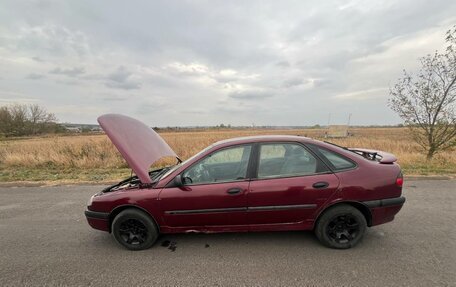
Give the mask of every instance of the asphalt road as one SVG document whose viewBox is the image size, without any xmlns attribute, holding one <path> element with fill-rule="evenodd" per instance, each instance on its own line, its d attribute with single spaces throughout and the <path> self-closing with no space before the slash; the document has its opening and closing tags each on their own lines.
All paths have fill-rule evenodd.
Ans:
<svg viewBox="0 0 456 287">
<path fill-rule="evenodd" d="M 92 194 L 100 190 L 102 186 L 77 186 L 0 188 L 0 286 L 79 285 L 110 286 L 114 285 L 183 286 L 397 286 L 456 286 L 456 180 L 422 180 L 407 182 L 405 188 L 406 204 L 394 222 L 369 229 L 362 243 L 351 250 L 332 250 L 321 246 L 311 232 L 284 232 L 217 234 L 187 234 L 162 236 L 154 247 L 145 251 L 134 252 L 128 251 L 117 245 L 109 234 L 91 229 L 86 222 L 83 213 L 87 201 Z M 176 249 L 162 246 L 170 242 Z"/>
</svg>

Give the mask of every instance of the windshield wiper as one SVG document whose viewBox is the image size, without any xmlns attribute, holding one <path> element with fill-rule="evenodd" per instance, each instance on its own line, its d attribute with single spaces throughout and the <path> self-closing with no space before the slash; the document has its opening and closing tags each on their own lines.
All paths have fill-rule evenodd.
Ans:
<svg viewBox="0 0 456 287">
<path fill-rule="evenodd" d="M 169 170 L 174 166 L 168 166 L 163 168 L 160 170 L 156 172 L 158 173 L 154 175 L 152 179 L 153 183 L 158 182 L 159 179 Z"/>
</svg>

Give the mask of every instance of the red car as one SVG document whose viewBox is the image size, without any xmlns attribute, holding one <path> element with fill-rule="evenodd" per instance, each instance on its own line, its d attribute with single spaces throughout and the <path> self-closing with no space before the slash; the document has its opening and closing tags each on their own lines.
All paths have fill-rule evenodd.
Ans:
<svg viewBox="0 0 456 287">
<path fill-rule="evenodd" d="M 366 228 L 392 221 L 405 202 L 402 192 L 403 176 L 394 156 L 385 152 L 354 148 L 346 148 L 300 136 L 261 136 L 237 138 L 217 142 L 187 160 L 182 162 L 161 137 L 145 124 L 123 115 L 107 114 L 98 119 L 100 125 L 137 175 L 107 188 L 91 197 L 85 213 L 89 224 L 94 228 L 112 233 L 120 244 L 131 250 L 139 250 L 151 247 L 161 233 L 274 231 L 293 230 L 313 230 L 320 241 L 326 246 L 340 249 L 353 247 L 363 238 Z M 178 164 L 149 172 L 149 167 L 161 157 L 175 156 Z"/>
</svg>

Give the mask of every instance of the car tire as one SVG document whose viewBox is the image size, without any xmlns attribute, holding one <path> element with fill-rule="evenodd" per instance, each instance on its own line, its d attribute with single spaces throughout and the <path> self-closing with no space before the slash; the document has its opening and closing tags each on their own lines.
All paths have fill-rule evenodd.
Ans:
<svg viewBox="0 0 456 287">
<path fill-rule="evenodd" d="M 113 236 L 118 243 L 130 250 L 142 250 L 150 248 L 156 241 L 159 235 L 157 226 L 148 214 L 140 210 L 131 208 L 121 211 L 113 220 L 111 228 Z"/>
<path fill-rule="evenodd" d="M 352 206 L 345 204 L 332 207 L 325 211 L 318 220 L 314 232 L 321 243 L 328 247 L 338 249 L 347 249 L 353 247 L 359 243 L 364 235 L 367 227 L 366 220 L 363 214 L 359 210 Z"/>
</svg>

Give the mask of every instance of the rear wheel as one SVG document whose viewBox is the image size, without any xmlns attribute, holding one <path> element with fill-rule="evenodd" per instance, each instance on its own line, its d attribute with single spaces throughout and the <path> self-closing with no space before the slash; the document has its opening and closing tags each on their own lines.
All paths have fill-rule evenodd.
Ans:
<svg viewBox="0 0 456 287">
<path fill-rule="evenodd" d="M 325 245 L 332 248 L 341 249 L 345 249 L 350 248 L 358 244 L 361 240 L 366 230 L 366 220 L 363 214 L 358 209 L 346 204 L 332 207 L 325 211 L 316 224 L 315 233 L 318 239 Z"/>
<path fill-rule="evenodd" d="M 112 234 L 118 243 L 131 250 L 141 250 L 149 248 L 154 244 L 158 237 L 158 230 L 154 222 L 146 213 L 136 209 L 126 209 L 118 214 L 114 219 L 112 225 Z"/>
</svg>

